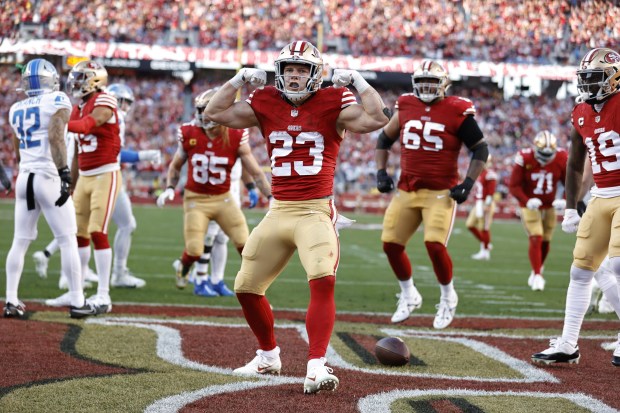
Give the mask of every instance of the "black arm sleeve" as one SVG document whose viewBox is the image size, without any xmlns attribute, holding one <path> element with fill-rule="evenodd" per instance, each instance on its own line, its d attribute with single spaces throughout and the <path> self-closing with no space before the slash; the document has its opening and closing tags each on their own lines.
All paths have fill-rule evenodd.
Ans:
<svg viewBox="0 0 620 413">
<path fill-rule="evenodd" d="M 376 149 L 384 149 L 388 150 L 392 147 L 395 142 L 395 140 L 393 140 L 387 136 L 383 130 L 382 130 L 377 140 Z"/>
<path fill-rule="evenodd" d="M 457 133 L 458 138 L 462 140 L 469 149 L 470 149 L 483 138 L 483 134 L 478 125 L 476 121 L 472 115 L 467 116 L 461 125 Z"/>
</svg>

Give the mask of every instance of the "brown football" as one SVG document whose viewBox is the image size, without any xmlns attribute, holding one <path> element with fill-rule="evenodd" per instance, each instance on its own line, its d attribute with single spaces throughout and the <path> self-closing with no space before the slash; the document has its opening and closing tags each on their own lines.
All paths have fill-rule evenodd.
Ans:
<svg viewBox="0 0 620 413">
<path fill-rule="evenodd" d="M 376 343 L 375 350 L 375 355 L 381 364 L 389 366 L 402 366 L 408 363 L 410 359 L 410 351 L 405 343 L 399 337 L 386 337 L 381 339 Z"/>
</svg>

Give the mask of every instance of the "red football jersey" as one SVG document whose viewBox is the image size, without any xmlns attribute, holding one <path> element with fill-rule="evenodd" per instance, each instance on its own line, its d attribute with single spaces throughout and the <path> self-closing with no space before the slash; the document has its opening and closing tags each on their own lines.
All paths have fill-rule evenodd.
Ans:
<svg viewBox="0 0 620 413">
<path fill-rule="evenodd" d="M 203 128 L 190 123 L 182 124 L 178 132 L 178 139 L 187 155 L 188 165 L 186 189 L 202 194 L 217 195 L 230 191 L 230 173 L 238 157 L 238 150 L 240 145 L 248 142 L 248 137 L 243 130 L 228 129 L 228 139 L 219 136 L 214 139 L 210 139 Z"/>
<path fill-rule="evenodd" d="M 474 190 L 473 190 L 476 200 L 485 200 L 487 196 L 493 196 L 496 190 L 498 175 L 493 171 L 488 169 L 484 169 L 481 173 L 474 186 Z"/>
<path fill-rule="evenodd" d="M 270 86 L 254 91 L 247 100 L 259 121 L 262 134 L 266 141 L 268 154 L 271 160 L 272 178 L 272 191 L 275 198 L 284 201 L 318 199 L 332 195 L 337 156 L 342 139 L 336 128 L 336 122 L 341 110 L 356 102 L 354 95 L 346 88 L 327 87 L 319 90 L 301 105 L 296 107 L 287 102 L 276 88 Z"/>
<path fill-rule="evenodd" d="M 616 116 L 620 108 L 620 94 L 615 94 L 605 102 L 600 113 L 595 111 L 592 106 L 586 103 L 579 104 L 574 107 L 571 117 L 571 122 L 573 126 L 583 139 L 584 143 L 587 147 L 592 167 L 594 181 L 597 187 L 606 188 L 620 186 L 620 116 Z"/>
<path fill-rule="evenodd" d="M 457 184 L 459 179 L 458 168 L 458 158 L 462 143 L 461 139 L 456 135 L 466 116 L 475 115 L 475 107 L 469 99 L 454 96 L 450 96 L 429 106 L 411 93 L 400 96 L 395 106 L 398 111 L 400 128 L 401 156 L 401 173 L 398 188 L 407 192 L 422 189 L 442 190 L 450 188 Z"/>
<path fill-rule="evenodd" d="M 542 209 L 551 208 L 556 195 L 558 181 L 564 183 L 566 175 L 566 171 L 568 155 L 564 149 L 559 148 L 554 159 L 549 163 L 543 166 L 534 158 L 534 149 L 528 148 L 520 150 L 515 157 L 515 162 L 510 179 L 510 193 L 518 199 L 520 207 L 526 207 L 527 201 L 531 198 L 539 198 L 542 202 Z"/>
<path fill-rule="evenodd" d="M 118 157 L 121 146 L 119 123 L 117 111 L 117 102 L 116 98 L 104 92 L 96 92 L 85 102 L 79 105 L 74 105 L 71 115 L 70 120 L 79 120 L 90 114 L 98 106 L 102 106 L 109 107 L 114 113 L 110 120 L 100 126 L 93 128 L 89 134 L 76 134 L 78 149 L 78 166 L 81 171 L 89 171 L 107 165 L 114 164 L 118 164 Z"/>
</svg>

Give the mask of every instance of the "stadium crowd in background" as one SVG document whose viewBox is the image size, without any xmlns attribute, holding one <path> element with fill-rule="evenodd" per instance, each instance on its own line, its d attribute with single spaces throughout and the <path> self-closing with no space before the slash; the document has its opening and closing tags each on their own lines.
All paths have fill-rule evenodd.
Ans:
<svg viewBox="0 0 620 413">
<path fill-rule="evenodd" d="M 121 0 L 115 2 L 76 0 L 20 0 L 7 2 L 0 14 L 0 36 L 15 38 L 22 27 L 28 25 L 38 37 L 49 39 L 179 45 L 231 49 L 236 49 L 239 21 L 243 17 L 244 48 L 251 50 L 278 50 L 294 38 L 314 39 L 318 36 L 317 27 L 322 23 L 326 44 L 339 53 L 358 55 L 413 56 L 437 58 L 511 62 L 575 64 L 592 45 L 614 47 L 620 32 L 615 22 L 620 15 L 620 6 L 615 2 L 600 0 L 587 1 L 567 0 L 530 0 L 521 2 L 472 0 L 453 1 L 411 0 L 293 0 L 289 1 L 255 0 L 202 2 L 195 0 L 182 3 L 174 0 L 151 0 L 144 2 Z"/>
</svg>

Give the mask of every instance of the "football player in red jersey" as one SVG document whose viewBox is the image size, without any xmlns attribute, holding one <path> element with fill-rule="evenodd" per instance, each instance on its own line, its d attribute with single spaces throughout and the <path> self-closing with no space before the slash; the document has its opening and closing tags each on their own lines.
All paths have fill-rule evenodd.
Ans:
<svg viewBox="0 0 620 413">
<path fill-rule="evenodd" d="M 184 193 L 184 229 L 185 249 L 180 259 L 181 265 L 176 274 L 176 286 L 181 289 L 186 287 L 191 266 L 199 259 L 203 251 L 203 241 L 210 220 L 214 220 L 233 242 L 240 253 L 245 245 L 249 232 L 245 217 L 230 191 L 231 170 L 239 157 L 244 168 L 254 179 L 259 190 L 267 197 L 271 197 L 271 187 L 250 149 L 247 131 L 225 127 L 209 119 L 203 111 L 218 89 L 209 89 L 195 98 L 196 118 L 191 122 L 182 125 L 178 132 L 178 148 L 168 170 L 167 179 L 167 189 L 158 197 L 157 205 L 163 207 L 166 201 L 174 198 L 175 188 L 178 183 L 182 166 L 188 162 L 187 182 Z M 200 295 L 209 295 L 200 289 L 210 288 L 206 274 L 197 274 L 195 282 L 195 294 Z"/>
<path fill-rule="evenodd" d="M 475 205 L 470 212 L 466 222 L 466 226 L 471 233 L 480 241 L 480 251 L 472 256 L 472 259 L 479 260 L 490 260 L 491 241 L 490 229 L 495 209 L 494 195 L 497 184 L 497 173 L 491 169 L 491 155 L 489 155 L 485 168 L 480 175 L 474 186 Z"/>
<path fill-rule="evenodd" d="M 112 253 L 108 238 L 108 226 L 116 201 L 121 183 L 120 168 L 118 157 L 121 147 L 117 99 L 103 91 L 108 79 L 107 71 L 101 64 L 88 60 L 77 63 L 68 74 L 67 90 L 70 95 L 80 99 L 80 103 L 74 106 L 68 126 L 69 131 L 77 134 L 76 144 L 77 154 L 73 159 L 72 175 L 77 182 L 73 196 L 75 204 L 78 228 L 77 236 L 83 278 L 86 273 L 90 256 L 90 241 L 93 240 L 96 270 L 99 279 L 97 293 L 87 300 L 98 313 L 110 312 L 112 307 L 109 293 L 112 258 Z"/>
<path fill-rule="evenodd" d="M 562 225 L 563 232 L 577 232 L 567 294 L 563 331 L 560 337 L 551 340 L 549 348 L 532 356 L 532 361 L 547 364 L 559 362 L 578 363 L 580 355 L 577 343 L 583 318 L 589 306 L 592 278 L 608 253 L 611 267 L 617 278 L 620 271 L 620 120 L 617 114 L 620 110 L 620 54 L 608 48 L 596 48 L 589 51 L 581 61 L 577 73 L 579 97 L 571 115 L 571 144 L 566 175 L 566 208 Z M 586 153 L 589 157 L 595 185 L 591 190 L 591 200 L 581 218 L 576 208 L 583 174 Z M 620 345 L 614 352 L 611 362 L 615 366 L 620 366 Z"/>
<path fill-rule="evenodd" d="M 460 204 L 466 200 L 476 180 L 484 168 L 488 155 L 488 147 L 474 117 L 476 111 L 473 103 L 469 99 L 444 95 L 449 86 L 448 72 L 437 61 L 425 60 L 412 74 L 413 93 L 402 94 L 396 103 L 394 114 L 378 138 L 376 150 L 377 178 L 377 187 L 380 192 L 389 192 L 395 187 L 392 178 L 385 172 L 390 148 L 398 138 L 401 143 L 400 165 L 402 170 L 398 184 L 398 192 L 392 199 L 385 213 L 381 238 L 384 251 L 401 287 L 401 292 L 396 311 L 390 320 L 395 324 L 408 318 L 411 312 L 422 305 L 422 297 L 413 284 L 411 263 L 405 251 L 406 245 L 419 226 L 424 222 L 424 242 L 440 287 L 440 299 L 433 325 L 437 329 L 445 328 L 452 322 L 458 302 L 458 297 L 453 285 L 452 261 L 446 247 L 452 231 L 456 210 L 456 203 Z M 465 179 L 458 185 L 459 174 L 457 160 L 463 143 L 473 152 Z"/>
<path fill-rule="evenodd" d="M 556 199 L 557 185 L 565 180 L 568 154 L 565 150 L 557 147 L 557 138 L 547 130 L 538 133 L 534 139 L 534 147 L 520 150 L 515 157 L 515 163 L 511 174 L 509 186 L 510 193 L 517 199 L 521 208 L 521 219 L 529 238 L 529 257 L 532 270 L 528 278 L 528 286 L 535 291 L 544 291 L 545 281 L 543 274 L 543 266 L 550 249 L 550 244 L 557 221 L 556 214 L 556 209 L 560 211 L 565 208 L 565 199 Z"/>
<path fill-rule="evenodd" d="M 356 70 L 335 69 L 332 79 L 335 87 L 322 88 L 323 62 L 319 50 L 307 41 L 294 41 L 283 48 L 275 62 L 275 86 L 265 86 L 266 74 L 263 70 L 244 68 L 221 88 L 207 106 L 207 113 L 214 121 L 235 128 L 258 126 L 264 136 L 271 161 L 274 200 L 267 215 L 252 232 L 242 254 L 242 264 L 235 281 L 235 290 L 248 324 L 257 338 L 260 347 L 255 358 L 246 365 L 234 371 L 240 374 L 280 374 L 281 364 L 274 329 L 274 317 L 265 293 L 271 284 L 283 270 L 293 253 L 297 250 L 310 286 L 310 300 L 306 318 L 309 347 L 307 373 L 304 383 L 304 393 L 315 393 L 322 390 L 335 390 L 339 382 L 331 368 L 325 366 L 325 358 L 335 319 L 334 289 L 340 252 L 335 224 L 338 216 L 333 199 L 333 183 L 338 151 L 346 129 L 358 133 L 367 133 L 382 127 L 388 120 L 384 112 L 385 107 L 379 95 Z M 234 103 L 236 92 L 247 82 L 259 87 L 246 100 Z M 362 101 L 359 105 L 347 85 L 355 87 Z"/>
</svg>

